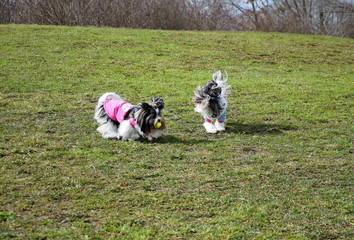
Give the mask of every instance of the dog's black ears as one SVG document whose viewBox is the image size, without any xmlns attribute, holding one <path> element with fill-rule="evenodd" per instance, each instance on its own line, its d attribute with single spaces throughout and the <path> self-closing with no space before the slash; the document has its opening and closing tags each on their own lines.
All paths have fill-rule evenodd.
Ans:
<svg viewBox="0 0 354 240">
<path fill-rule="evenodd" d="M 139 107 L 143 109 L 147 109 L 146 110 L 150 108 L 157 108 L 161 110 L 164 108 L 164 102 L 162 98 L 155 97 L 151 97 L 151 102 L 153 103 L 149 104 L 145 102 L 139 103 L 138 106 Z"/>
<path fill-rule="evenodd" d="M 145 102 L 141 103 L 140 103 L 137 105 L 143 109 L 148 109 L 153 107 L 149 104 Z"/>
<path fill-rule="evenodd" d="M 161 110 L 164 108 L 164 102 L 162 98 L 155 97 L 151 97 L 151 101 L 152 103 L 151 105 L 155 108 L 157 108 Z"/>
</svg>

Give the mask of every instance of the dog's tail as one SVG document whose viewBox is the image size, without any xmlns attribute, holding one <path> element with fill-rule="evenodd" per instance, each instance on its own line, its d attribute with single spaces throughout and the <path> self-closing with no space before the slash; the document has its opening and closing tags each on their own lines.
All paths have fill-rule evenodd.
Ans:
<svg viewBox="0 0 354 240">
<path fill-rule="evenodd" d="M 117 94 L 114 92 L 107 92 L 101 96 L 98 101 L 99 104 L 104 102 L 104 101 L 108 99 L 113 100 L 121 100 L 121 97 Z"/>
<path fill-rule="evenodd" d="M 227 84 L 228 76 L 226 71 L 223 72 L 225 73 L 224 76 L 220 70 L 218 71 L 216 71 L 212 76 L 213 79 L 221 89 L 221 96 L 226 97 L 228 93 L 228 89 L 232 86 L 228 85 Z"/>
</svg>

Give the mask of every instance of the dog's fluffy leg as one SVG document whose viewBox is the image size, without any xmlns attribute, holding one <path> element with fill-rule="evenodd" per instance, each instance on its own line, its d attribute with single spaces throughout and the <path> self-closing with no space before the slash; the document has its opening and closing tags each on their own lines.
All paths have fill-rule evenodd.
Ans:
<svg viewBox="0 0 354 240">
<path fill-rule="evenodd" d="M 136 129 L 131 126 L 129 121 L 128 120 L 124 120 L 120 125 L 118 129 L 118 135 L 122 137 L 122 140 L 136 140 L 140 137 Z"/>
<path fill-rule="evenodd" d="M 214 125 L 210 122 L 204 122 L 203 127 L 204 125 L 204 127 L 208 133 L 216 133 L 217 131 Z"/>
<path fill-rule="evenodd" d="M 105 123 L 97 128 L 97 131 L 101 133 L 103 138 L 118 138 L 119 140 L 119 135 L 117 131 L 116 127 L 109 123 Z"/>
<path fill-rule="evenodd" d="M 151 132 L 150 135 L 153 139 L 155 139 L 159 138 L 162 134 L 163 131 L 161 130 L 155 130 Z"/>
</svg>

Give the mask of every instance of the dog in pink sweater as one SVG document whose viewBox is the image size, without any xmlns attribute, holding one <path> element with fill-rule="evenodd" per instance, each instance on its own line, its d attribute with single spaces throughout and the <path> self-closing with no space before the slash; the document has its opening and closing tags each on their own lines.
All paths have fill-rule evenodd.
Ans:
<svg viewBox="0 0 354 240">
<path fill-rule="evenodd" d="M 97 129 L 102 135 L 103 138 L 115 138 L 123 140 L 136 140 L 140 138 L 147 138 L 149 141 L 160 137 L 163 131 L 166 127 L 165 122 L 161 115 L 164 105 L 163 99 L 152 96 L 150 104 L 145 102 L 133 105 L 125 101 L 117 94 L 113 92 L 107 92 L 100 97 L 97 104 L 94 117 L 99 125 Z"/>
</svg>

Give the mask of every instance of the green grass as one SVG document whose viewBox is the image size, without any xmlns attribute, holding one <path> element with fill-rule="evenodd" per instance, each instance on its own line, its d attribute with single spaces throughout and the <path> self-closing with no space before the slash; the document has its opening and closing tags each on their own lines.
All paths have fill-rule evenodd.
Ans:
<svg viewBox="0 0 354 240">
<path fill-rule="evenodd" d="M 354 40 L 330 37 L 269 33 L 200 32 L 141 30 L 83 27 L 0 25 L 1 148 L 0 152 L 0 239 L 342 239 L 351 239 L 353 235 L 353 118 Z M 148 100 L 151 95 L 164 97 L 167 128 L 163 137 L 155 142 L 146 141 L 126 142 L 104 139 L 98 134 L 93 117 L 94 106 L 99 96 L 106 91 L 115 91 L 132 103 Z M 213 135 L 206 134 L 201 125 L 203 120 L 193 109 L 191 97 L 196 86 L 209 80 L 213 72 L 220 69 L 227 70 L 232 90 L 229 99 L 227 131 Z"/>
</svg>

